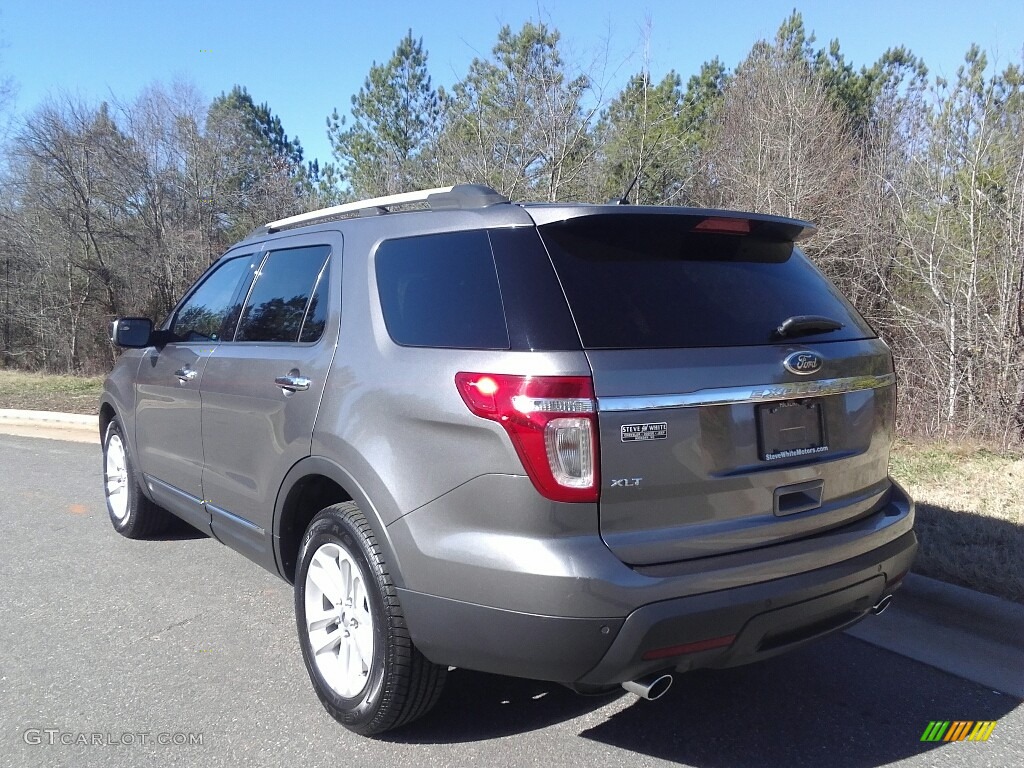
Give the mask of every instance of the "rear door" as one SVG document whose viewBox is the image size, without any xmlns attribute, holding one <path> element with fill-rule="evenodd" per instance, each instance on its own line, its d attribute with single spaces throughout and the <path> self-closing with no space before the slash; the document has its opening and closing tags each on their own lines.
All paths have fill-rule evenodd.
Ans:
<svg viewBox="0 0 1024 768">
<path fill-rule="evenodd" d="M 605 542 L 625 563 L 646 564 L 677 561 L 752 548 L 807 535 L 842 524 L 875 509 L 888 487 L 887 466 L 894 401 L 891 356 L 867 325 L 791 241 L 801 228 L 769 221 L 648 213 L 618 213 L 576 217 L 539 227 L 573 312 L 592 369 L 599 406 L 601 469 L 600 527 Z M 831 319 L 837 328 L 825 331 L 821 321 L 792 321 L 785 336 L 776 330 L 788 319 L 810 316 Z"/>
<path fill-rule="evenodd" d="M 235 338 L 218 346 L 208 361 L 202 383 L 202 434 L 205 459 L 202 488 L 213 531 L 220 540 L 269 568 L 273 568 L 271 540 L 271 519 L 278 488 L 289 468 L 310 453 L 313 427 L 334 353 L 339 324 L 338 296 L 331 288 L 332 274 L 341 267 L 341 235 L 330 232 L 284 238 L 268 243 L 243 307 Z"/>
</svg>

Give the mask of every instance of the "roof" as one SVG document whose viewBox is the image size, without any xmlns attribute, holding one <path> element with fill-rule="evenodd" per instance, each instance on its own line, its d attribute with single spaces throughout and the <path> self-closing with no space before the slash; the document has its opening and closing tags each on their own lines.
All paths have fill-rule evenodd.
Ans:
<svg viewBox="0 0 1024 768">
<path fill-rule="evenodd" d="M 517 203 L 526 211 L 537 225 L 546 225 L 592 215 L 664 215 L 685 216 L 695 220 L 695 229 L 702 228 L 707 231 L 758 235 L 796 241 L 809 237 L 815 230 L 814 224 L 798 219 L 731 210 L 672 206 L 633 205 L 617 203 L 601 204 L 579 203 L 538 203 Z M 273 221 L 253 231 L 250 237 L 346 218 L 373 216 L 407 211 L 476 210 L 511 204 L 508 199 L 488 186 L 476 184 L 460 184 L 449 187 L 442 187 L 350 202 Z"/>
</svg>

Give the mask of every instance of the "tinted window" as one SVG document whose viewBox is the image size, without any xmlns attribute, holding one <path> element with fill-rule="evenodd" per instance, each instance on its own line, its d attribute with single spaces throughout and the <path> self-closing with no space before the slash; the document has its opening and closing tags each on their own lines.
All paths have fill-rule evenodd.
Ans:
<svg viewBox="0 0 1024 768">
<path fill-rule="evenodd" d="M 871 337 L 873 333 L 856 311 L 792 244 L 749 236 L 690 232 L 693 219 L 663 215 L 618 215 L 583 217 L 540 228 L 573 313 L 585 348 L 655 348 L 733 346 L 779 343 L 772 333 L 785 319 L 797 315 L 823 315 L 845 324 L 841 330 L 798 337 L 800 341 L 833 341 Z"/>
<path fill-rule="evenodd" d="M 386 241 L 379 246 L 376 257 L 376 272 L 381 303 L 388 332 L 396 343 L 412 346 L 495 349 L 508 349 L 509 341 L 495 267 L 486 231 L 468 231 Z"/>
<path fill-rule="evenodd" d="M 180 341 L 218 341 L 232 336 L 238 317 L 238 306 L 235 302 L 240 282 L 250 274 L 251 256 L 243 256 L 224 261 L 205 277 L 202 282 L 176 314 L 170 329 Z"/>
<path fill-rule="evenodd" d="M 322 335 L 326 325 L 327 305 L 327 264 L 321 272 L 308 306 L 299 339 L 302 342 L 316 342 Z"/>
<path fill-rule="evenodd" d="M 271 252 L 260 267 L 244 308 L 235 341 L 294 342 L 298 340 L 312 292 L 329 253 L 329 246 L 312 246 Z M 325 311 L 324 301 L 318 297 L 318 311 Z"/>
<path fill-rule="evenodd" d="M 581 343 L 562 290 L 537 231 L 534 227 L 489 230 L 489 235 L 498 275 L 511 349 L 527 351 L 542 350 L 580 350 Z"/>
</svg>

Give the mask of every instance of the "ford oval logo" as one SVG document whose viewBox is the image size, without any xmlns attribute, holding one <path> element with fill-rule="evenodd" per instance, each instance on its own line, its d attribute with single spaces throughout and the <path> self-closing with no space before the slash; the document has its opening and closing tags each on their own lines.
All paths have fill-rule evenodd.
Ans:
<svg viewBox="0 0 1024 768">
<path fill-rule="evenodd" d="M 821 356 L 816 353 L 804 350 L 795 352 L 787 356 L 783 362 L 784 367 L 792 373 L 800 375 L 809 375 L 817 372 L 822 368 L 823 360 Z"/>
</svg>

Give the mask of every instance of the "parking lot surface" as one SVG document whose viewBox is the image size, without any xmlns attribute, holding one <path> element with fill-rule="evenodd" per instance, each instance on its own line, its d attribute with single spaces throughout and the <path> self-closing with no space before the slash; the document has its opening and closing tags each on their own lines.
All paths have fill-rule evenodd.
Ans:
<svg viewBox="0 0 1024 768">
<path fill-rule="evenodd" d="M 679 676 L 665 698 L 649 703 L 624 693 L 602 698 L 583 698 L 552 684 L 453 670 L 439 706 L 425 719 L 376 741 L 349 734 L 325 713 L 309 685 L 298 648 L 289 586 L 216 542 L 181 526 L 159 541 L 128 541 L 114 534 L 102 501 L 99 448 L 94 445 L 0 435 L 0 766 L 361 766 L 650 766 L 679 765 L 718 768 L 741 766 L 1024 766 L 1024 711 L 1019 700 L 841 634 L 782 657 L 749 667 Z M 919 739 L 931 720 L 998 720 L 988 742 L 928 743 Z"/>
</svg>

